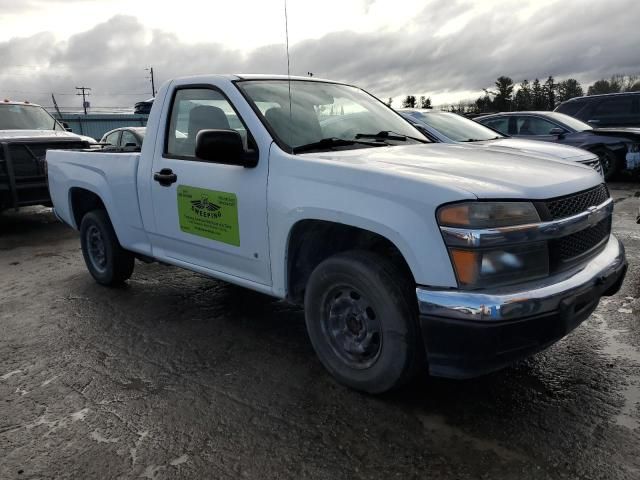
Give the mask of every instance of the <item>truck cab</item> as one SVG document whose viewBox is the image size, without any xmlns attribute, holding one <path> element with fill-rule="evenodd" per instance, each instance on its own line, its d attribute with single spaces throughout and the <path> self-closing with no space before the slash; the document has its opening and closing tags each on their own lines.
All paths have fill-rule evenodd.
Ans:
<svg viewBox="0 0 640 480">
<path fill-rule="evenodd" d="M 393 110 L 360 88 L 335 82 L 297 77 L 238 75 L 208 75 L 168 81 L 155 97 L 141 153 L 50 151 L 47 156 L 50 188 L 57 217 L 79 231 L 83 254 L 89 272 L 99 283 L 109 286 L 126 281 L 133 273 L 135 260 L 158 261 L 227 281 L 304 306 L 308 335 L 323 365 L 340 383 L 376 394 L 400 386 L 422 371 L 446 377 L 467 378 L 496 370 L 547 347 L 571 331 L 595 309 L 601 296 L 616 293 L 627 269 L 623 245 L 611 234 L 612 198 L 595 170 L 569 161 L 524 157 L 516 152 L 489 151 L 471 145 L 433 144 Z"/>
</svg>

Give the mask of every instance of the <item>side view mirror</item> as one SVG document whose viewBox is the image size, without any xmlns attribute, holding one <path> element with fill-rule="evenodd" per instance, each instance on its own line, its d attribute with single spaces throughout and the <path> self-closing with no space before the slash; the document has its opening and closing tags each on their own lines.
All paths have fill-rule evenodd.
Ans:
<svg viewBox="0 0 640 480">
<path fill-rule="evenodd" d="M 196 142 L 195 155 L 198 159 L 210 162 L 231 165 L 236 165 L 251 168 L 257 165 L 258 156 L 256 151 L 252 151 L 246 152 L 243 145 L 242 138 L 237 131 L 229 129 L 209 129 L 199 131 L 196 137 Z"/>
<path fill-rule="evenodd" d="M 556 135 L 561 136 L 565 134 L 566 133 L 564 129 L 559 127 L 554 127 L 556 128 L 552 128 L 549 132 L 550 135 Z"/>
<path fill-rule="evenodd" d="M 69 132 L 72 132 L 72 129 L 67 122 L 62 122 L 62 125 L 65 130 Z"/>
</svg>

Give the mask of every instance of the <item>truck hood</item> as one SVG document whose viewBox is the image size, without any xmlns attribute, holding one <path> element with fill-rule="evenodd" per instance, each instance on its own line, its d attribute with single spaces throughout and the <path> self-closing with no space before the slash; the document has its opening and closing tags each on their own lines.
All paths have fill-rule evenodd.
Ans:
<svg viewBox="0 0 640 480">
<path fill-rule="evenodd" d="M 55 130 L 0 130 L 0 140 L 19 140 L 23 139 L 28 140 L 32 140 L 37 138 L 48 139 L 54 138 L 64 140 L 64 139 L 75 140 L 80 139 L 92 143 L 96 143 L 95 139 L 85 136 L 76 134 L 71 132 Z"/>
<path fill-rule="evenodd" d="M 478 142 L 473 142 L 473 145 L 479 146 L 498 151 L 509 152 L 516 151 L 523 154 L 532 155 L 553 159 L 559 159 L 577 161 L 581 161 L 592 160 L 598 158 L 594 154 L 578 148 L 549 142 L 511 138 L 502 138 L 498 139 Z"/>
<path fill-rule="evenodd" d="M 434 184 L 481 198 L 543 199 L 566 195 L 590 188 L 602 182 L 601 177 L 590 167 L 564 160 L 552 160 L 510 152 L 493 150 L 462 144 L 443 144 L 433 143 L 413 145 L 356 149 L 305 154 L 301 156 L 320 161 L 333 162 L 369 173 L 379 173 L 389 176 L 402 177 L 428 184 Z"/>
</svg>

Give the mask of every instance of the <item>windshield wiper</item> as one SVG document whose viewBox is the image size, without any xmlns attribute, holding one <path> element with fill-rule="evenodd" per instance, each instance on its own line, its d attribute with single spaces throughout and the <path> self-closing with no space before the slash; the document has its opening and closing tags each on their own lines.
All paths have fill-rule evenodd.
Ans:
<svg viewBox="0 0 640 480">
<path fill-rule="evenodd" d="M 361 138 L 368 138 L 381 140 L 390 140 L 405 141 L 409 139 L 422 143 L 430 143 L 428 140 L 410 136 L 399 133 L 392 131 L 388 130 L 386 131 L 381 131 L 375 134 L 361 133 L 356 134 L 355 137 L 356 139 Z"/>
<path fill-rule="evenodd" d="M 330 149 L 334 147 L 348 146 L 356 144 L 378 147 L 383 146 L 388 146 L 385 143 L 350 140 L 333 137 L 328 137 L 315 142 L 298 146 L 293 148 L 293 153 L 299 153 L 322 149 Z"/>
<path fill-rule="evenodd" d="M 475 142 L 493 140 L 501 138 L 497 136 L 495 137 L 494 137 L 486 139 L 476 139 L 472 138 L 464 140 L 461 140 L 461 142 Z"/>
</svg>

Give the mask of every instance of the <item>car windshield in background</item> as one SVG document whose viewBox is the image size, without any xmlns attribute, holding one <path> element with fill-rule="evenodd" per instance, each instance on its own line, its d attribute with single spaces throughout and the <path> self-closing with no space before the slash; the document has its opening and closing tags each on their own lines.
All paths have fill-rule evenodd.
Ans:
<svg viewBox="0 0 640 480">
<path fill-rule="evenodd" d="M 438 131 L 443 135 L 456 142 L 469 142 L 491 140 L 491 139 L 502 138 L 502 135 L 488 128 L 473 121 L 456 114 L 447 112 L 431 112 L 427 113 L 413 112 L 409 114 L 417 120 Z"/>
<path fill-rule="evenodd" d="M 40 106 L 30 105 L 0 104 L 0 130 L 64 130 L 57 121 Z"/>
<path fill-rule="evenodd" d="M 555 120 L 564 124 L 573 130 L 578 131 L 593 130 L 593 128 L 588 124 L 568 115 L 556 112 L 545 112 L 549 117 L 550 119 Z"/>
<path fill-rule="evenodd" d="M 294 80 L 290 81 L 291 106 L 289 102 L 289 82 L 285 80 L 248 80 L 237 82 L 238 86 L 261 113 L 266 124 L 282 143 L 295 152 L 396 145 L 412 143 L 427 143 L 427 139 L 406 121 L 378 100 L 360 89 L 345 85 L 313 81 Z"/>
</svg>

